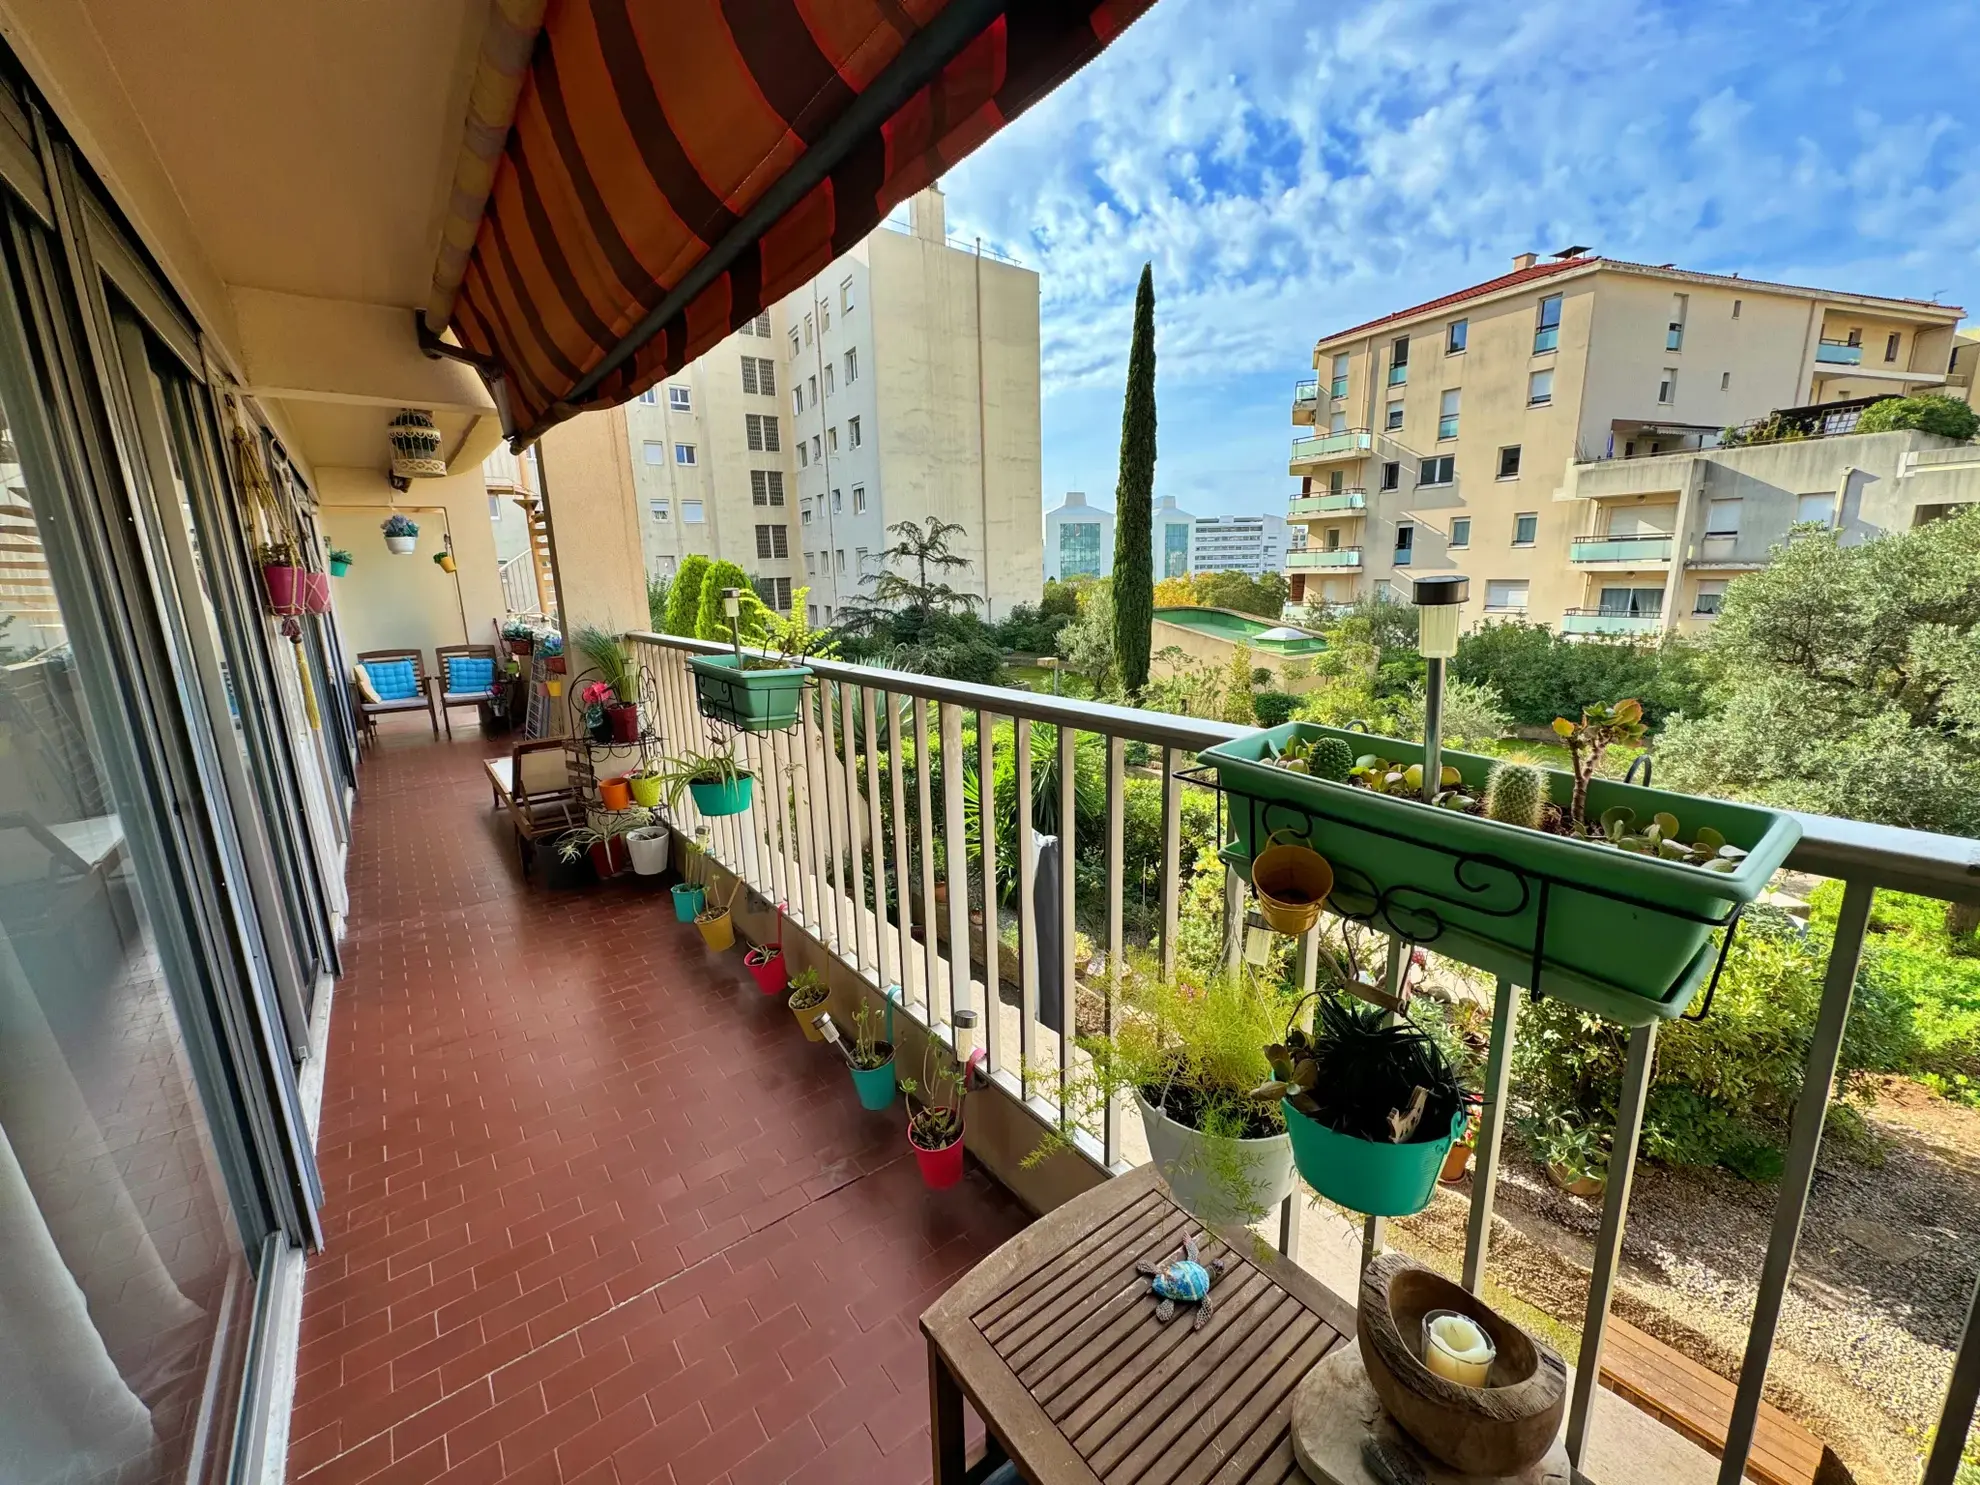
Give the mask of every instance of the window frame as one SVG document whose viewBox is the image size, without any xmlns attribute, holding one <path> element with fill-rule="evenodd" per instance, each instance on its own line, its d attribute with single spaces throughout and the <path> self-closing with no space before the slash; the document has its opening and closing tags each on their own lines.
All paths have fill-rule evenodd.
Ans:
<svg viewBox="0 0 1980 1485">
<path fill-rule="evenodd" d="M 1468 343 L 1468 317 L 1461 317 L 1447 322 L 1444 354 L 1448 356 L 1461 355 L 1466 352 Z"/>
<path fill-rule="evenodd" d="M 1554 367 L 1545 367 L 1529 371 L 1527 403 L 1528 408 L 1551 406 L 1554 400 L 1553 391 Z M 1544 392 L 1536 393 L 1534 387 L 1544 379 Z"/>
<path fill-rule="evenodd" d="M 1514 481 L 1520 478 L 1522 469 L 1523 444 L 1500 446 L 1497 452 L 1496 473 L 1495 478 L 1499 481 Z M 1507 469 L 1508 455 L 1511 456 L 1511 469 Z"/>
<path fill-rule="evenodd" d="M 1420 457 L 1418 488 L 1444 488 L 1455 484 L 1455 459 L 1453 455 L 1446 454 Z M 1426 478 L 1425 474 L 1433 470 L 1441 474 L 1442 478 Z"/>
<path fill-rule="evenodd" d="M 1454 549 L 1465 549 L 1470 545 L 1471 518 L 1467 516 L 1457 516 L 1452 518 L 1450 531 L 1447 540 L 1447 547 Z"/>
<path fill-rule="evenodd" d="M 1511 546 L 1518 549 L 1529 549 L 1537 546 L 1537 533 L 1539 512 L 1514 512 Z M 1530 535 L 1522 539 L 1520 534 L 1523 523 L 1531 523 Z"/>
</svg>

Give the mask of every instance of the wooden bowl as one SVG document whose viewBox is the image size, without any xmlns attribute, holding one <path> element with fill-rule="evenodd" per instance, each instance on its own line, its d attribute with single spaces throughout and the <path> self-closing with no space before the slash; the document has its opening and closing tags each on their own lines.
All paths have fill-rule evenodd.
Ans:
<svg viewBox="0 0 1980 1485">
<path fill-rule="evenodd" d="M 1393 1251 L 1374 1259 L 1363 1272 L 1359 1296 L 1358 1341 L 1366 1372 L 1385 1409 L 1405 1431 L 1438 1460 L 1461 1473 L 1491 1477 L 1516 1475 L 1544 1457 L 1556 1438 L 1567 1400 L 1566 1369 L 1561 1357 L 1456 1284 Z M 1421 1357 L 1423 1316 L 1440 1308 L 1463 1314 L 1483 1328 L 1498 1351 L 1485 1387 L 1467 1387 L 1430 1372 Z"/>
</svg>

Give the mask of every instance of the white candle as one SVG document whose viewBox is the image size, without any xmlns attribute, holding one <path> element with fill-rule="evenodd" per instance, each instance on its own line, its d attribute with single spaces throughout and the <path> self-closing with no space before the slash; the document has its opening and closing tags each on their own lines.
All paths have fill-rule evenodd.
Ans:
<svg viewBox="0 0 1980 1485">
<path fill-rule="evenodd" d="M 1484 1386 L 1497 1351 L 1481 1327 L 1468 1317 L 1449 1311 L 1437 1311 L 1424 1318 L 1424 1362 L 1433 1373 L 1463 1385 L 1478 1387 Z"/>
</svg>

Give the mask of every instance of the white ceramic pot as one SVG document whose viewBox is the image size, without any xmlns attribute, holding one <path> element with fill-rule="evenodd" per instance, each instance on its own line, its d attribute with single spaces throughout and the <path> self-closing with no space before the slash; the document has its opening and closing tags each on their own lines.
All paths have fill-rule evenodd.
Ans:
<svg viewBox="0 0 1980 1485">
<path fill-rule="evenodd" d="M 385 542 L 390 553 L 400 555 L 408 555 L 414 553 L 416 548 L 417 538 L 410 536 L 386 536 Z"/>
<path fill-rule="evenodd" d="M 651 826 L 627 832 L 625 837 L 634 873 L 641 875 L 657 875 L 665 871 L 668 864 L 671 838 L 669 829 L 661 826 Z"/>
<path fill-rule="evenodd" d="M 1205 1221 L 1218 1224 L 1255 1221 L 1275 1208 L 1294 1188 L 1294 1166 L 1289 1137 L 1282 1133 L 1258 1139 L 1234 1140 L 1209 1137 L 1172 1119 L 1151 1105 L 1137 1092 L 1136 1096 L 1152 1158 L 1179 1205 Z"/>
</svg>

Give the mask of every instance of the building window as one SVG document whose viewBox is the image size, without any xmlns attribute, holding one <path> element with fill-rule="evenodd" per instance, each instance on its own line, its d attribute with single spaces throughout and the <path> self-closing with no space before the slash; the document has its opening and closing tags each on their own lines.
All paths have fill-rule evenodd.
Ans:
<svg viewBox="0 0 1980 1485">
<path fill-rule="evenodd" d="M 758 595 L 766 605 L 780 612 L 787 612 L 791 605 L 791 580 L 787 577 L 759 578 L 753 582 Z"/>
<path fill-rule="evenodd" d="M 820 435 L 813 435 L 810 442 L 813 460 L 822 460 L 823 456 L 822 439 Z"/>
<path fill-rule="evenodd" d="M 815 560 L 815 554 L 807 552 L 804 557 L 806 572 L 808 576 L 814 576 L 816 571 Z"/>
<path fill-rule="evenodd" d="M 649 500 L 649 506 L 651 519 L 657 522 L 667 522 L 670 518 L 670 500 L 662 498 L 657 498 Z"/>
<path fill-rule="evenodd" d="M 1544 298 L 1539 302 L 1533 348 L 1534 355 L 1557 350 L 1562 300 L 1561 295 L 1552 295 Z"/>
<path fill-rule="evenodd" d="M 791 358 L 796 359 L 800 353 L 800 344 L 799 331 L 794 327 L 789 333 Z"/>
<path fill-rule="evenodd" d="M 1332 359 L 1331 367 L 1330 396 L 1334 399 L 1346 398 L 1348 390 L 1349 366 L 1350 362 L 1348 354 L 1338 353 Z"/>
<path fill-rule="evenodd" d="M 1599 591 L 1598 612 L 1602 616 L 1652 618 L 1660 616 L 1662 612 L 1663 591 L 1662 587 L 1605 587 Z"/>
<path fill-rule="evenodd" d="M 1468 333 L 1468 320 L 1458 319 L 1448 323 L 1446 337 L 1446 355 L 1462 354 L 1466 348 Z"/>
<path fill-rule="evenodd" d="M 849 276 L 846 280 L 842 281 L 840 298 L 842 312 L 850 312 L 854 305 L 853 294 L 853 279 Z"/>
<path fill-rule="evenodd" d="M 819 612 L 818 605 L 814 604 L 807 604 L 807 621 L 810 625 L 815 627 L 819 621 Z"/>
<path fill-rule="evenodd" d="M 1729 390 L 1730 386 L 1730 371 L 1724 371 L 1721 377 L 1721 391 Z"/>
<path fill-rule="evenodd" d="M 834 366 L 828 362 L 824 368 L 824 392 L 827 397 L 832 396 L 836 390 Z"/>
<path fill-rule="evenodd" d="M 1447 389 L 1441 393 L 1437 436 L 1439 440 L 1455 439 L 1458 435 L 1460 389 Z"/>
<path fill-rule="evenodd" d="M 839 452 L 838 426 L 833 425 L 826 431 L 826 446 L 828 451 L 835 454 Z"/>
<path fill-rule="evenodd" d="M 1846 338 L 1846 345 L 1860 348 L 1862 344 L 1863 332 L 1862 327 L 1852 327 L 1848 332 Z"/>
<path fill-rule="evenodd" d="M 1500 612 L 1523 613 L 1527 610 L 1529 585 L 1526 581 L 1510 580 L 1489 580 L 1486 585 L 1485 608 L 1486 612 Z"/>
<path fill-rule="evenodd" d="M 1797 524 L 1814 522 L 1826 527 L 1832 524 L 1834 497 L 1830 492 L 1800 494 L 1796 498 L 1796 511 L 1795 520 Z"/>
<path fill-rule="evenodd" d="M 757 358 L 744 355 L 741 359 L 741 368 L 742 390 L 747 394 L 757 394 L 759 385 L 757 370 Z"/>
<path fill-rule="evenodd" d="M 843 508 L 842 490 L 834 488 L 831 493 L 831 506 L 834 514 L 840 513 Z"/>
<path fill-rule="evenodd" d="M 697 499 L 682 501 L 682 519 L 685 524 L 700 524 L 704 522 L 704 506 L 702 501 Z"/>
<path fill-rule="evenodd" d="M 1454 456 L 1445 455 L 1421 459 L 1419 481 L 1419 486 L 1439 486 L 1450 485 L 1454 480 Z"/>
<path fill-rule="evenodd" d="M 696 452 L 696 446 L 691 444 L 677 443 L 674 447 L 675 464 L 679 465 L 692 466 L 697 463 Z"/>
<path fill-rule="evenodd" d="M 780 450 L 779 418 L 773 415 L 746 414 L 746 442 L 749 450 L 775 452 Z"/>
<path fill-rule="evenodd" d="M 1884 362 L 1893 363 L 1897 362 L 1901 339 L 1900 333 L 1893 332 L 1888 335 L 1884 354 Z"/>
<path fill-rule="evenodd" d="M 1452 520 L 1448 544 L 1454 548 L 1468 547 L 1469 543 L 1471 522 L 1469 517 L 1457 517 Z"/>
<path fill-rule="evenodd" d="M 776 392 L 774 362 L 767 358 L 743 357 L 743 390 L 747 393 L 755 393 L 767 396 L 774 396 Z"/>
<path fill-rule="evenodd" d="M 868 547 L 857 547 L 854 553 L 854 572 L 864 578 L 868 570 Z"/>
<path fill-rule="evenodd" d="M 1336 409 L 1331 412 L 1329 422 L 1329 434 L 1339 434 L 1347 432 L 1346 411 L 1341 409 Z"/>
<path fill-rule="evenodd" d="M 1685 320 L 1688 303 L 1688 294 L 1673 294 L 1671 317 L 1668 323 L 1666 347 L 1667 351 L 1679 351 L 1682 347 Z"/>
<path fill-rule="evenodd" d="M 1740 298 L 1735 298 L 1732 303 L 1731 316 L 1735 320 L 1740 318 L 1742 313 L 1743 302 Z"/>
<path fill-rule="evenodd" d="M 787 526 L 780 524 L 760 524 L 755 527 L 757 557 L 764 560 L 787 559 L 788 553 Z"/>
<path fill-rule="evenodd" d="M 1059 569 L 1061 578 L 1081 576 L 1099 576 L 1102 570 L 1101 527 L 1097 522 L 1081 522 L 1067 521 L 1059 527 L 1060 560 Z"/>
<path fill-rule="evenodd" d="M 751 470 L 750 475 L 752 494 L 752 504 L 759 507 L 771 506 L 780 507 L 785 504 L 782 471 Z"/>
<path fill-rule="evenodd" d="M 865 487 L 857 484 L 853 489 L 853 501 L 855 514 L 865 513 L 867 507 L 867 499 Z"/>
<path fill-rule="evenodd" d="M 813 518 L 812 503 L 809 499 L 801 501 L 801 524 L 811 524 Z"/>
<path fill-rule="evenodd" d="M 814 319 L 812 315 L 805 315 L 803 321 L 803 336 L 804 344 L 808 346 L 812 344 L 814 339 Z"/>
<path fill-rule="evenodd" d="M 1723 601 L 1727 586 L 1727 580 L 1700 580 L 1697 585 L 1693 613 L 1698 616 L 1715 616 L 1721 612 Z"/>
<path fill-rule="evenodd" d="M 846 573 L 846 553 L 844 549 L 837 549 L 835 553 L 835 564 L 837 573 L 842 574 Z"/>
<path fill-rule="evenodd" d="M 818 378 L 814 375 L 807 378 L 808 397 L 812 406 L 816 407 L 819 402 Z"/>
<path fill-rule="evenodd" d="M 1715 499 L 1708 502 L 1704 536 L 1708 538 L 1719 537 L 1738 537 L 1741 526 L 1741 500 L 1735 499 Z"/>
<path fill-rule="evenodd" d="M 767 339 L 771 337 L 771 317 L 767 312 L 758 315 L 753 323 L 756 336 Z"/>
<path fill-rule="evenodd" d="M 859 448 L 862 444 L 862 426 L 860 417 L 855 416 L 848 419 L 848 441 L 851 448 Z"/>
<path fill-rule="evenodd" d="M 793 401 L 794 413 L 801 414 L 803 410 L 803 387 L 802 382 L 794 382 L 793 389 Z"/>
<path fill-rule="evenodd" d="M 640 393 L 638 399 L 641 404 L 650 406 L 657 405 L 658 399 L 656 389 L 649 387 Z"/>
<path fill-rule="evenodd" d="M 1521 459 L 1521 445 L 1501 447 L 1498 452 L 1497 478 L 1503 480 L 1515 479 L 1520 475 Z"/>
<path fill-rule="evenodd" d="M 642 450 L 644 463 L 650 466 L 663 466 L 666 461 L 666 448 L 664 443 L 656 441 L 645 441 Z"/>
<path fill-rule="evenodd" d="M 1529 406 L 1545 406 L 1552 403 L 1554 372 L 1550 369 L 1533 371 L 1529 376 Z"/>
<path fill-rule="evenodd" d="M 849 348 L 844 357 L 844 379 L 849 386 L 858 380 L 858 365 L 856 348 Z"/>
<path fill-rule="evenodd" d="M 800 440 L 796 447 L 799 465 L 801 470 L 807 468 L 809 464 L 808 447 L 805 441 Z"/>
<path fill-rule="evenodd" d="M 1390 491 L 1399 489 L 1400 481 L 1400 461 L 1387 461 L 1382 464 L 1381 483 L 1381 490 Z"/>
<path fill-rule="evenodd" d="M 1535 545 L 1537 538 L 1537 513 L 1520 513 L 1515 515 L 1515 520 L 1512 544 L 1516 547 L 1529 547 Z"/>
<path fill-rule="evenodd" d="M 677 411 L 691 411 L 692 405 L 691 387 L 670 384 L 667 389 L 670 408 Z"/>
<path fill-rule="evenodd" d="M 1397 526 L 1393 562 L 1395 566 L 1408 565 L 1412 560 L 1414 527 L 1405 524 Z"/>
<path fill-rule="evenodd" d="M 1341 539 L 1341 529 L 1337 527 L 1327 527 L 1325 533 L 1325 549 L 1329 551 L 1336 551 L 1340 549 Z"/>
<path fill-rule="evenodd" d="M 1404 418 L 1404 404 L 1400 399 L 1388 403 L 1386 407 L 1385 427 L 1389 432 L 1402 429 Z"/>
<path fill-rule="evenodd" d="M 1397 337 L 1392 343 L 1389 377 L 1389 385 L 1401 385 L 1406 383 L 1409 351 L 1409 337 Z"/>
<path fill-rule="evenodd" d="M 821 333 L 829 329 L 831 324 L 831 317 L 830 300 L 826 299 L 820 303 L 820 329 Z"/>
<path fill-rule="evenodd" d="M 1678 372 L 1676 368 L 1665 367 L 1658 383 L 1657 402 L 1662 405 L 1674 404 Z"/>
<path fill-rule="evenodd" d="M 1165 524 L 1163 531 L 1163 574 L 1165 578 L 1183 576 L 1189 572 L 1190 527 L 1181 523 L 1172 521 Z"/>
</svg>

